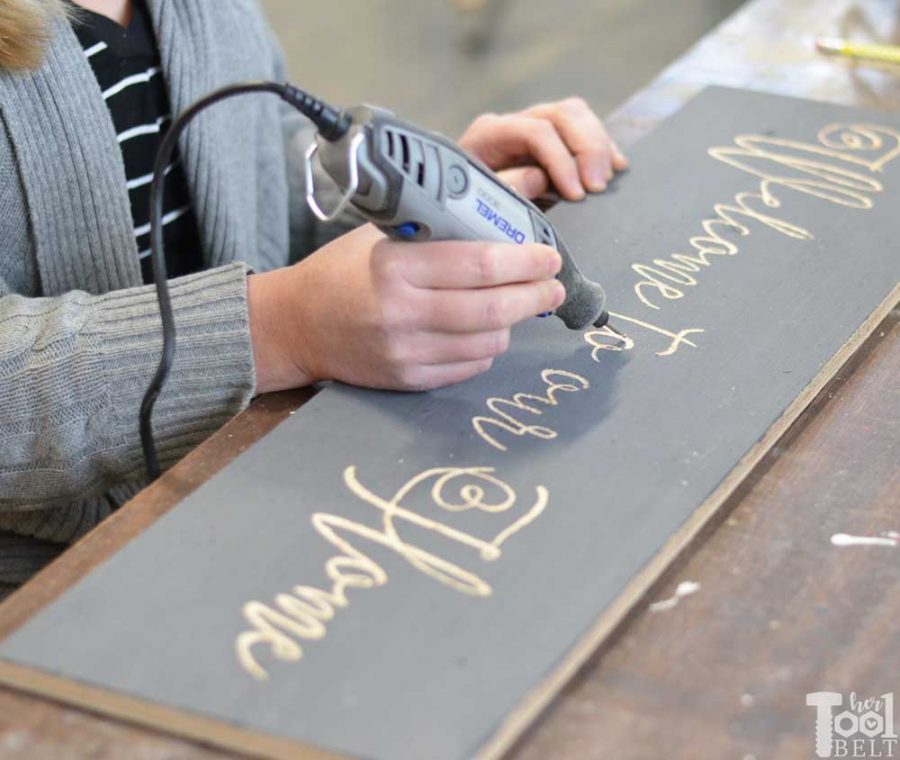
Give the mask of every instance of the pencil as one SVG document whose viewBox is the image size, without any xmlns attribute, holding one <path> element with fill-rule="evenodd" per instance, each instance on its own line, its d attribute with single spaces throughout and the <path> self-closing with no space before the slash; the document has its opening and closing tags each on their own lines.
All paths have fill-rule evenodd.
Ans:
<svg viewBox="0 0 900 760">
<path fill-rule="evenodd" d="M 858 43 L 835 37 L 818 37 L 816 41 L 816 47 L 820 52 L 831 55 L 840 55 L 852 58 L 891 63 L 900 65 L 900 46 L 896 45 L 869 43 Z"/>
</svg>

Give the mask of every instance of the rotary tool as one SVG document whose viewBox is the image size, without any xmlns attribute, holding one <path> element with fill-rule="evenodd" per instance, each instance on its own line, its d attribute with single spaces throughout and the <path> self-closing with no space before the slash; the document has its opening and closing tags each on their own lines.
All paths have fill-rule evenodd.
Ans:
<svg viewBox="0 0 900 760">
<path fill-rule="evenodd" d="M 583 275 L 553 225 L 535 205 L 500 180 L 494 172 L 440 134 L 425 131 L 381 109 L 364 104 L 341 112 L 346 120 L 346 132 L 335 140 L 320 132 L 305 155 L 307 203 L 322 221 L 332 220 L 349 204 L 393 239 L 412 241 L 445 240 L 479 240 L 518 243 L 542 243 L 560 251 L 563 263 L 557 277 L 566 288 L 566 300 L 554 313 L 571 329 L 603 326 L 608 322 L 603 288 Z M 336 208 L 327 213 L 320 208 L 315 195 L 313 161 L 316 153 L 325 171 L 343 192 Z"/>
<path fill-rule="evenodd" d="M 152 410 L 174 361 L 176 334 L 166 272 L 162 223 L 165 174 L 180 135 L 195 116 L 214 103 L 238 95 L 263 92 L 276 94 L 308 118 L 317 128 L 316 138 L 304 156 L 308 203 L 317 217 L 326 222 L 335 219 L 349 204 L 393 239 L 409 241 L 446 240 L 479 240 L 517 243 L 541 243 L 555 248 L 562 256 L 562 267 L 557 276 L 566 289 L 566 301 L 554 312 L 569 328 L 602 327 L 608 322 L 603 288 L 583 275 L 553 226 L 535 205 L 501 181 L 491 169 L 467 154 L 445 136 L 425 131 L 401 120 L 388 111 L 365 105 L 341 111 L 289 84 L 264 81 L 232 84 L 214 91 L 194 103 L 174 120 L 163 140 L 155 161 L 151 190 L 151 260 L 162 325 L 163 344 L 159 365 L 145 394 L 139 416 L 139 428 L 147 475 L 152 482 L 160 471 L 152 427 Z M 317 153 L 322 167 L 343 193 L 335 208 L 325 212 L 316 199 L 313 163 Z"/>
</svg>

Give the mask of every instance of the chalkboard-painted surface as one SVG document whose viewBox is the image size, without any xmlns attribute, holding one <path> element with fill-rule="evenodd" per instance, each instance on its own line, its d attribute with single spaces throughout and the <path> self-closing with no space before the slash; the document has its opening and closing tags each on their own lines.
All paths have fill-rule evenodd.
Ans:
<svg viewBox="0 0 900 760">
<path fill-rule="evenodd" d="M 442 391 L 410 396 L 331 386 L 146 532 L 0 644 L 0 679 L 211 740 L 286 757 L 298 744 L 369 757 L 460 758 L 501 751 L 721 501 L 896 299 L 900 273 L 900 117 L 734 90 L 716 88 L 705 91 L 632 151 L 632 169 L 606 196 L 558 210 L 553 217 L 584 271 L 607 286 L 614 323 L 629 336 L 622 342 L 604 330 L 568 334 L 557 320 L 534 320 L 517 330 L 511 349 L 486 376 Z"/>
</svg>

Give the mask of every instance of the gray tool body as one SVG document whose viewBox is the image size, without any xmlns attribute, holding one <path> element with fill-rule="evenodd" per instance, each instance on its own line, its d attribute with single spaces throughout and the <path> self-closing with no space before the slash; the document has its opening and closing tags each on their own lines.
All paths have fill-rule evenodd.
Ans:
<svg viewBox="0 0 900 760">
<path fill-rule="evenodd" d="M 348 202 L 390 237 L 408 241 L 447 240 L 479 240 L 518 243 L 544 243 L 559 251 L 564 262 L 557 277 L 566 288 L 567 299 L 555 312 L 570 329 L 582 329 L 590 325 L 602 326 L 608 321 L 603 288 L 583 275 L 553 226 L 535 205 L 507 186 L 492 171 L 442 135 L 426 132 L 395 117 L 389 112 L 365 105 L 343 111 L 352 120 L 350 129 L 333 143 L 319 137 L 307 155 L 308 201 L 322 219 L 333 217 Z M 345 194 L 339 208 L 327 216 L 317 207 L 310 166 L 316 151 L 325 170 Z"/>
</svg>

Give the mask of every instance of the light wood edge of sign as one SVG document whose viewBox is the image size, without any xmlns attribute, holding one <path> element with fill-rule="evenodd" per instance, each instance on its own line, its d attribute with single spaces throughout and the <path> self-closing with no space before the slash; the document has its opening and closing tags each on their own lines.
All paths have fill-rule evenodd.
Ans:
<svg viewBox="0 0 900 760">
<path fill-rule="evenodd" d="M 482 760 L 495 760 L 508 751 L 587 660 L 635 607 L 650 588 L 689 545 L 707 523 L 856 351 L 900 302 L 899 283 L 787 408 L 781 416 L 728 474 L 718 487 L 691 515 L 567 653 L 556 667 L 505 718 L 498 729 L 476 754 Z M 77 707 L 204 743 L 253 755 L 282 760 L 332 760 L 343 756 L 284 738 L 280 738 L 103 688 L 93 686 L 0 659 L 0 684 L 70 704 Z"/>
<path fill-rule="evenodd" d="M 900 302 L 900 282 L 842 346 L 823 366 L 814 378 L 788 406 L 757 443 L 750 449 L 713 492 L 687 519 L 596 620 L 541 683 L 534 687 L 508 715 L 476 756 L 481 760 L 495 760 L 510 750 L 516 742 L 604 641 L 640 602 L 651 587 L 691 543 L 705 526 L 768 453 L 788 431 L 792 425 Z"/>
<path fill-rule="evenodd" d="M 235 726 L 228 723 L 109 690 L 47 673 L 41 670 L 0 660 L 0 684 L 69 704 L 88 711 L 123 720 L 211 745 L 252 755 L 282 760 L 337 760 L 343 756 L 291 740 Z"/>
</svg>

